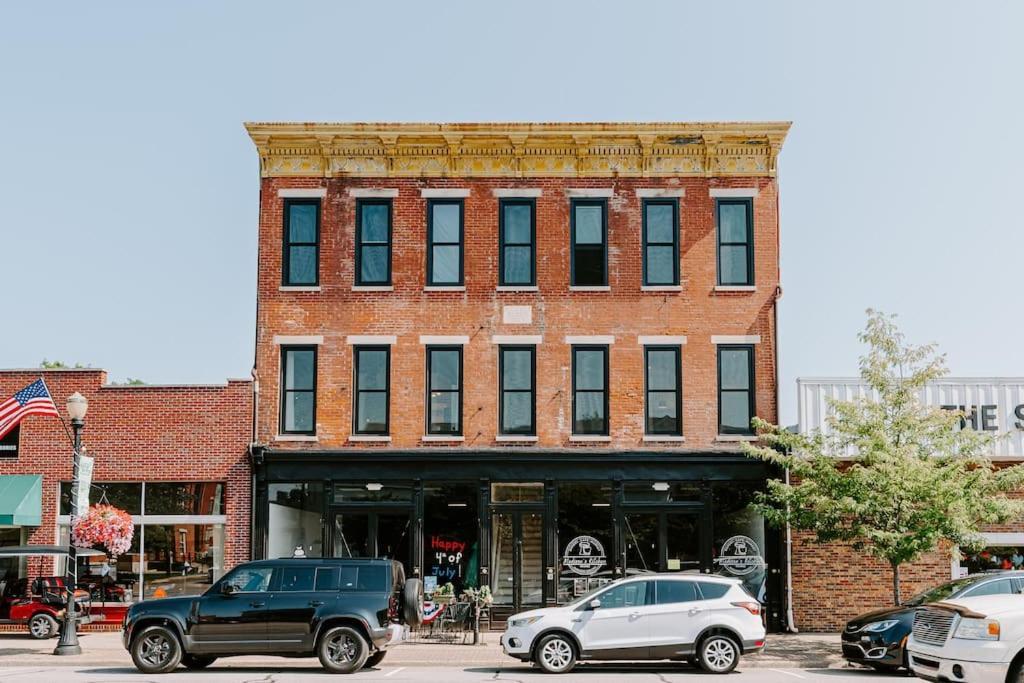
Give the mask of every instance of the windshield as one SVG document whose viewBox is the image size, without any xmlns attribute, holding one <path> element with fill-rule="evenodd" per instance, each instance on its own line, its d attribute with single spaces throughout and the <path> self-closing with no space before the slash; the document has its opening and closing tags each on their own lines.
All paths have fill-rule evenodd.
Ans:
<svg viewBox="0 0 1024 683">
<path fill-rule="evenodd" d="M 917 606 L 926 603 L 941 601 L 946 599 L 977 582 L 980 577 L 967 577 L 952 581 L 927 590 L 908 599 L 903 604 L 907 606 Z"/>
</svg>

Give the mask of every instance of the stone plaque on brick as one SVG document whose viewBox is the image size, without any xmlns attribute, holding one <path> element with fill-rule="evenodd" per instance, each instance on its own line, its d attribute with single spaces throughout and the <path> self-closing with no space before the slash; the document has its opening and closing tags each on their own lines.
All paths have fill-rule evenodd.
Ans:
<svg viewBox="0 0 1024 683">
<path fill-rule="evenodd" d="M 532 307 L 520 305 L 508 305 L 503 307 L 503 322 L 506 324 L 532 324 Z"/>
</svg>

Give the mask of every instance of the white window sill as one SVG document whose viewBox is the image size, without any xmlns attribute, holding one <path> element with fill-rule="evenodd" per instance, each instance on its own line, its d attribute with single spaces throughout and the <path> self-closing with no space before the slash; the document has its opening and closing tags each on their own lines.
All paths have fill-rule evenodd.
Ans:
<svg viewBox="0 0 1024 683">
<path fill-rule="evenodd" d="M 465 286 L 425 286 L 423 291 L 428 292 L 462 292 L 466 291 Z"/>
<path fill-rule="evenodd" d="M 715 440 L 718 442 L 753 442 L 759 439 L 756 435 L 718 435 Z"/>
<path fill-rule="evenodd" d="M 427 442 L 465 442 L 465 437 L 461 435 L 423 435 L 420 441 Z"/>
<path fill-rule="evenodd" d="M 353 285 L 350 291 L 363 292 L 391 292 L 395 288 L 391 285 L 373 286 L 367 285 Z"/>
<path fill-rule="evenodd" d="M 599 443 L 608 442 L 612 440 L 610 435 L 572 435 L 568 438 L 570 442 L 595 442 Z"/>
<path fill-rule="evenodd" d="M 682 285 L 646 285 L 641 287 L 641 291 L 646 292 L 682 292 Z"/>
<path fill-rule="evenodd" d="M 538 437 L 535 435 L 498 435 L 494 437 L 496 442 L 511 442 L 534 443 L 538 441 Z"/>
<path fill-rule="evenodd" d="M 286 292 L 321 292 L 321 286 L 299 286 L 283 285 L 279 287 L 279 291 Z"/>
<path fill-rule="evenodd" d="M 318 442 L 318 436 L 312 435 L 285 434 L 283 435 L 277 435 L 272 439 L 276 442 Z"/>
<path fill-rule="evenodd" d="M 732 285 L 728 286 L 721 285 L 714 287 L 714 291 L 719 292 L 756 292 L 756 286 L 750 285 Z"/>
<path fill-rule="evenodd" d="M 391 436 L 387 435 L 350 435 L 347 441 L 354 442 L 391 442 Z"/>
<path fill-rule="evenodd" d="M 579 292 L 610 292 L 612 287 L 608 286 L 570 286 L 570 291 Z"/>
<path fill-rule="evenodd" d="M 496 291 L 501 292 L 539 292 L 539 286 L 525 286 L 498 286 Z"/>
<path fill-rule="evenodd" d="M 663 435 L 646 435 L 642 438 L 644 442 L 671 442 L 678 443 L 685 442 L 685 436 Z"/>
</svg>

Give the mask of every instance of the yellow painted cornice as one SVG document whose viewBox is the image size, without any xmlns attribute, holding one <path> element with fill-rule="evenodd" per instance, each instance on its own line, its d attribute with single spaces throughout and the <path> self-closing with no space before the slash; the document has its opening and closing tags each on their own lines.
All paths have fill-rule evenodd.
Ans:
<svg viewBox="0 0 1024 683">
<path fill-rule="evenodd" d="M 789 128 L 789 122 L 720 122 L 712 123 L 248 123 L 244 124 L 258 150 L 262 177 L 536 177 L 545 176 L 578 177 L 741 176 L 775 176 L 777 158 Z"/>
</svg>

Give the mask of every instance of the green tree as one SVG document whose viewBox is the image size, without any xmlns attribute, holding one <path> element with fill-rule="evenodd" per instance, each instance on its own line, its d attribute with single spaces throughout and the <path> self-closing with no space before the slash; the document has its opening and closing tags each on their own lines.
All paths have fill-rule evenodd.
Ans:
<svg viewBox="0 0 1024 683">
<path fill-rule="evenodd" d="M 852 401 L 829 401 L 830 414 L 824 430 L 799 435 L 756 418 L 753 423 L 763 439 L 759 445 L 743 444 L 747 454 L 790 470 L 791 483 L 773 479 L 755 504 L 771 525 L 786 525 L 810 532 L 818 543 L 846 542 L 888 562 L 891 569 L 894 604 L 900 604 L 900 567 L 945 542 L 968 550 L 980 547 L 979 528 L 1022 516 L 1024 504 L 1005 495 L 1024 484 L 1024 466 L 996 468 L 987 456 L 995 442 L 990 435 L 964 427 L 964 413 L 921 404 L 918 398 L 921 388 L 946 374 L 945 360 L 933 344 L 918 346 L 907 344 L 893 317 L 869 310 L 866 328 L 858 337 L 869 349 L 860 360 L 860 375 L 876 396 Z"/>
<path fill-rule="evenodd" d="M 69 368 L 80 369 L 90 367 L 77 362 L 72 366 L 63 362 L 64 361 L 57 360 L 51 361 L 45 358 L 40 362 L 40 368 L 47 369 L 71 369 Z"/>
</svg>

